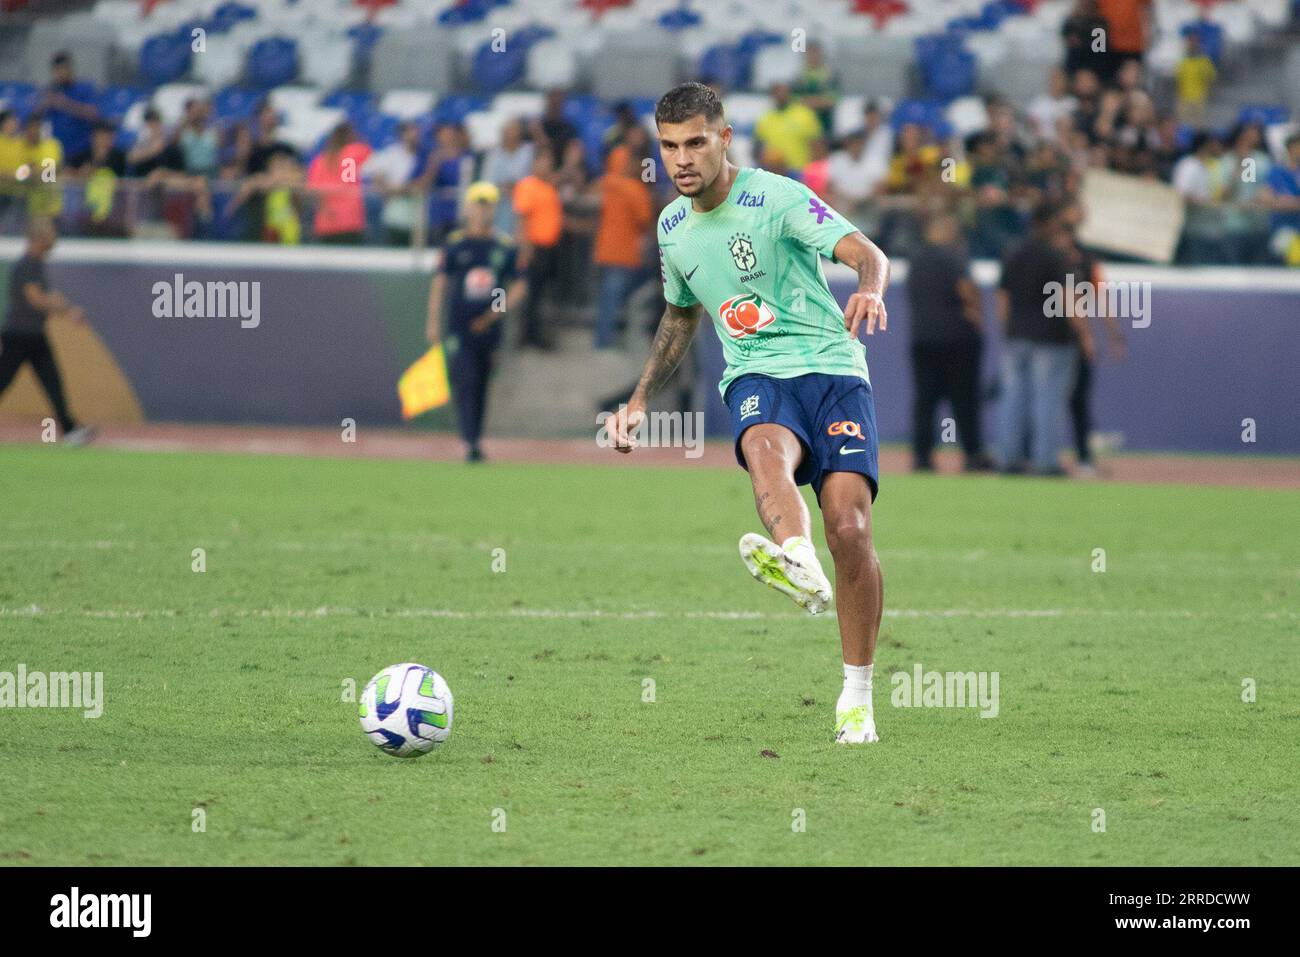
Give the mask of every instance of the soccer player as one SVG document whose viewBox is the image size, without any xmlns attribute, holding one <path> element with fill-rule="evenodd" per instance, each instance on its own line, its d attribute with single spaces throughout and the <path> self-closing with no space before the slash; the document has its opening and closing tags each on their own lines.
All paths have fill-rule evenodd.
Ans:
<svg viewBox="0 0 1300 957">
<path fill-rule="evenodd" d="M 833 594 L 810 539 L 810 517 L 797 485 L 813 485 L 837 576 L 836 602 L 845 682 L 836 707 L 835 741 L 852 744 L 878 741 L 871 701 L 873 657 L 882 612 L 883 580 L 873 543 L 871 509 L 878 487 L 877 440 L 873 399 L 860 333 L 886 329 L 884 298 L 889 262 L 879 248 L 802 184 L 760 169 L 735 167 L 725 157 L 733 134 L 716 93 L 700 83 L 687 83 L 670 90 L 655 106 L 662 161 L 680 196 L 661 213 L 657 227 L 666 309 L 639 384 L 628 403 L 605 425 L 618 451 L 631 452 L 648 401 L 681 361 L 706 310 L 712 317 L 728 364 L 719 387 L 732 416 L 737 460 L 750 474 L 758 514 L 770 538 L 750 533 L 740 540 L 741 559 L 754 577 L 792 598 L 813 615 L 826 610 Z M 825 255 L 854 268 L 860 280 L 843 313 L 828 288 L 819 258 Z"/>
<path fill-rule="evenodd" d="M 465 228 L 450 233 L 431 286 L 428 304 L 427 337 L 434 346 L 442 340 L 442 317 L 445 310 L 453 347 L 449 365 L 449 378 L 461 435 L 467 447 L 467 462 L 483 461 L 480 440 L 485 413 L 488 381 L 501 339 L 501 320 L 524 295 L 527 282 L 518 276 L 515 247 L 511 239 L 496 232 L 494 226 L 499 190 L 493 183 L 482 181 L 469 185 L 464 200 Z"/>
<path fill-rule="evenodd" d="M 3 330 L 0 334 L 0 396 L 7 389 L 25 362 L 30 363 L 56 415 L 64 443 L 81 446 L 93 438 L 94 428 L 77 426 L 68 408 L 53 351 L 45 332 L 46 320 L 52 316 L 64 317 L 76 322 L 84 322 L 84 311 L 71 303 L 60 293 L 49 288 L 45 270 L 45 260 L 56 243 L 56 231 L 52 221 L 38 217 L 29 223 L 25 255 L 12 266 L 9 282 L 9 303 Z"/>
</svg>

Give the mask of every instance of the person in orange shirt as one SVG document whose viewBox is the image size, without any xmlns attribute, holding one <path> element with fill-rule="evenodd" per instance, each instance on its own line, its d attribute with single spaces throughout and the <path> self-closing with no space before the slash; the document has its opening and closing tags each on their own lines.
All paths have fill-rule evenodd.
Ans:
<svg viewBox="0 0 1300 957">
<path fill-rule="evenodd" d="M 511 203 L 518 219 L 519 267 L 525 271 L 529 293 L 524 307 L 522 344 L 547 351 L 554 348 L 547 329 L 542 300 L 548 290 L 553 292 L 559 275 L 559 260 L 558 249 L 563 227 L 563 204 L 554 183 L 554 170 L 551 150 L 537 149 L 531 173 L 516 183 Z"/>
<path fill-rule="evenodd" d="M 602 206 L 595 239 L 593 259 L 599 269 L 599 287 L 594 345 L 598 349 L 610 348 L 615 344 L 619 316 L 625 301 L 644 271 L 643 248 L 646 234 L 653 217 L 650 191 L 639 176 L 640 165 L 630 149 L 620 145 L 609 152 L 606 163 L 606 173 L 597 184 Z"/>
<path fill-rule="evenodd" d="M 1098 11 L 1108 24 L 1106 65 L 1103 69 L 1103 82 L 1110 84 L 1126 60 L 1133 59 L 1141 61 L 1146 50 L 1149 20 L 1151 12 L 1151 0 L 1097 0 Z"/>
<path fill-rule="evenodd" d="M 343 122 L 334 128 L 322 151 L 311 161 L 306 178 L 306 185 L 316 193 L 318 206 L 314 221 L 314 231 L 317 241 L 334 244 L 361 244 L 365 225 L 365 214 L 360 171 L 371 151 L 368 145 L 357 141 L 350 124 Z"/>
</svg>

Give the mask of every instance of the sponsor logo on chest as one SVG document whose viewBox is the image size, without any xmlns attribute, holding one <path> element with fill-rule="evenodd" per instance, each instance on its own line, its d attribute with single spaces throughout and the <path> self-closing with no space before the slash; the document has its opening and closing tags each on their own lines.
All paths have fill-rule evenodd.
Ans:
<svg viewBox="0 0 1300 957">
<path fill-rule="evenodd" d="M 756 293 L 748 293 L 730 298 L 721 304 L 718 311 L 719 317 L 729 337 L 733 339 L 740 339 L 754 334 L 774 322 L 775 316 L 771 310 Z"/>
</svg>

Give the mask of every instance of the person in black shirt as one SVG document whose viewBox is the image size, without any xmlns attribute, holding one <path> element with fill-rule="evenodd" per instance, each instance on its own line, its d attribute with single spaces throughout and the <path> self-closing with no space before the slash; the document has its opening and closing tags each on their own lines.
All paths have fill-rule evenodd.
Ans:
<svg viewBox="0 0 1300 957">
<path fill-rule="evenodd" d="M 1064 440 L 1063 424 L 1067 399 L 1073 387 L 1077 362 L 1076 345 L 1090 340 L 1086 323 L 1075 315 L 1074 304 L 1065 302 L 1065 293 L 1073 267 L 1067 254 L 1068 238 L 1064 234 L 1057 207 L 1044 203 L 1034 211 L 1032 232 L 1009 251 L 1002 264 L 1002 273 L 997 297 L 999 318 L 1005 337 L 1001 359 L 1002 398 L 999 464 L 1004 472 L 1021 472 L 1026 425 L 1031 423 L 1030 470 L 1041 475 L 1063 475 L 1057 459 Z M 1075 286 L 1089 277 L 1074 275 Z"/>
<path fill-rule="evenodd" d="M 1097 473 L 1093 461 L 1090 443 L 1092 428 L 1091 393 L 1094 380 L 1093 368 L 1098 358 L 1094 336 L 1078 341 L 1078 370 L 1069 400 L 1069 410 L 1073 427 L 1078 473 L 1084 477 L 1095 477 Z M 1104 280 L 1099 260 L 1079 243 L 1077 232 L 1085 218 L 1084 206 L 1077 200 L 1072 200 L 1063 205 L 1061 216 L 1072 270 L 1077 277 L 1091 281 L 1097 290 Z M 1110 359 L 1121 362 L 1126 357 L 1126 343 L 1117 318 L 1108 312 L 1105 296 L 1096 295 L 1094 299 L 1096 311 L 1106 330 Z M 1082 321 L 1086 326 L 1091 317 L 1083 314 Z"/>
<path fill-rule="evenodd" d="M 38 217 L 29 223 L 26 253 L 12 267 L 9 284 L 9 301 L 3 330 L 0 334 L 0 396 L 5 392 L 25 362 L 30 363 L 55 412 L 65 443 L 73 445 L 85 444 L 93 435 L 93 429 L 79 427 L 70 414 L 63 391 L 60 374 L 49 342 L 45 334 L 45 322 L 51 316 L 62 316 L 78 322 L 84 321 L 84 310 L 73 305 L 61 294 L 49 288 L 44 262 L 57 240 L 53 222 Z"/>
<path fill-rule="evenodd" d="M 1078 70 L 1087 69 L 1107 78 L 1114 73 L 1106 49 L 1109 27 L 1107 20 L 1101 14 L 1096 0 L 1078 0 L 1071 14 L 1062 24 L 1062 36 L 1066 52 L 1065 69 L 1072 77 Z"/>
<path fill-rule="evenodd" d="M 475 182 L 465 192 L 465 228 L 450 233 L 430 289 L 427 333 L 430 344 L 441 343 L 445 330 L 450 357 L 449 376 L 460 432 L 467 447 L 467 461 L 483 461 L 480 440 L 486 407 L 488 381 L 501 339 L 501 321 L 525 294 L 526 282 L 519 276 L 513 240 L 495 231 L 493 225 L 500 190 L 490 182 Z"/>
<path fill-rule="evenodd" d="M 927 225 L 924 244 L 911 259 L 907 284 L 911 316 L 911 358 L 914 384 L 913 427 L 914 468 L 923 472 L 932 469 L 931 455 L 934 442 L 935 413 L 942 398 L 949 401 L 964 453 L 967 472 L 990 468 L 983 454 L 979 413 L 979 377 L 982 346 L 982 321 L 978 290 L 969 276 L 969 262 L 960 242 L 960 229 L 956 218 L 947 212 L 936 215 Z"/>
</svg>

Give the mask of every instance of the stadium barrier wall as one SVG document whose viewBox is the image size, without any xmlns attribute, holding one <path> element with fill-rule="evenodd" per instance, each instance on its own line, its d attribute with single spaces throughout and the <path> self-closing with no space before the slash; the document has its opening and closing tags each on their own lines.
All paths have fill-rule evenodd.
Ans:
<svg viewBox="0 0 1300 957">
<path fill-rule="evenodd" d="M 345 417 L 370 427 L 402 424 L 395 385 L 403 369 L 423 353 L 427 285 L 436 254 L 399 250 L 65 239 L 55 250 L 49 268 L 52 284 L 86 308 L 90 329 L 113 359 L 146 421 L 337 426 Z M 1300 314 L 1300 276 L 1282 270 L 1188 269 L 1114 265 L 1106 270 L 1107 281 L 1151 282 L 1150 325 L 1142 329 L 1123 322 L 1130 356 L 1121 364 L 1104 357 L 1097 368 L 1094 407 L 1096 430 L 1122 434 L 1126 449 L 1300 454 L 1296 329 Z M 909 437 L 911 392 L 905 263 L 897 263 L 887 299 L 890 330 L 867 341 L 881 440 L 899 442 Z M 238 317 L 162 318 L 155 315 L 156 284 L 174 285 L 178 273 L 184 282 L 260 284 L 258 323 L 247 327 Z M 727 417 L 715 387 L 723 365 L 716 336 L 705 334 L 698 353 L 709 435 L 727 435 Z M 976 263 L 975 279 L 984 291 L 986 324 L 985 383 L 995 384 L 1000 338 L 992 308 L 997 264 Z M 538 413 L 523 421 L 492 421 L 492 430 L 507 434 L 546 434 L 558 428 L 544 413 L 540 396 Z M 0 302 L 6 301 L 9 266 L 22 253 L 19 240 L 0 240 Z M 842 303 L 856 287 L 847 268 L 827 264 L 830 287 Z M 439 429 L 453 424 L 445 408 L 416 421 L 419 427 Z M 67 370 L 75 410 L 93 422 L 96 409 L 78 407 L 78 368 Z M 1242 443 L 1243 419 L 1255 420 L 1257 442 Z M 993 438 L 995 401 L 985 403 L 986 438 Z M 13 417 L 13 403 L 7 395 L 0 414 Z M 568 434 L 590 427 L 577 422 Z"/>
</svg>

